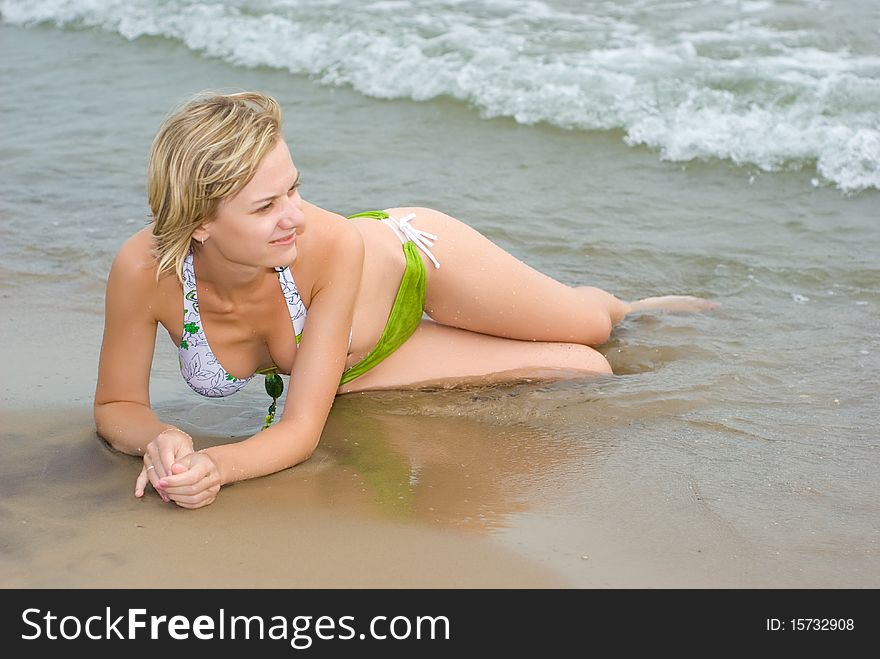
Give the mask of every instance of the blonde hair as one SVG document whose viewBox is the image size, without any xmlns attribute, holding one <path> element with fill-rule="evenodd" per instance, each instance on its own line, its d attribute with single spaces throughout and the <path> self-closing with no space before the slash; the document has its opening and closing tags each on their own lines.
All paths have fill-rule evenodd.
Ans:
<svg viewBox="0 0 880 659">
<path fill-rule="evenodd" d="M 235 195 L 252 179 L 260 162 L 281 138 L 281 112 L 279 104 L 271 97 L 257 92 L 222 93 L 203 92 L 193 97 L 171 113 L 162 124 L 153 141 L 148 162 L 148 196 L 153 224 L 154 253 L 158 262 L 157 281 L 163 274 L 174 272 L 181 281 L 184 261 L 193 243 L 193 234 L 200 225 L 214 216 L 222 200 Z"/>
</svg>

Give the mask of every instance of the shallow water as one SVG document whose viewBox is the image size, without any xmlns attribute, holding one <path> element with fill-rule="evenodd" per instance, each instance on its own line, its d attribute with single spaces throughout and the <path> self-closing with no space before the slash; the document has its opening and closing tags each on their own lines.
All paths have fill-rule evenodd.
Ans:
<svg viewBox="0 0 880 659">
<path fill-rule="evenodd" d="M 880 364 L 880 238 L 875 227 L 880 198 L 875 188 L 847 194 L 808 168 L 772 172 L 720 160 L 669 163 L 647 148 L 625 145 L 625 126 L 606 131 L 569 130 L 544 123 L 528 126 L 508 117 L 481 118 L 479 110 L 453 98 L 376 100 L 350 87 L 321 86 L 307 76 L 267 67 L 244 68 L 191 51 L 177 41 L 151 36 L 131 40 L 92 28 L 21 27 L 0 24 L 0 281 L 5 373 L 0 385 L 0 414 L 4 414 L 3 482 L 16 470 L 46 472 L 48 459 L 75 461 L 88 477 L 100 463 L 127 476 L 100 474 L 91 499 L 99 512 L 125 501 L 131 458 L 93 451 L 89 413 L 100 342 L 104 280 L 116 248 L 145 221 L 144 170 L 149 141 L 168 108 L 197 89 L 218 87 L 257 88 L 276 95 L 285 109 L 286 131 L 309 201 L 340 213 L 400 205 L 434 206 L 466 221 L 523 260 L 566 283 L 599 285 L 626 299 L 669 292 L 706 295 L 723 303 L 719 312 L 702 316 L 640 316 L 627 319 L 603 349 L 616 371 L 615 377 L 477 387 L 462 391 L 382 392 L 339 397 L 321 447 L 323 461 L 224 491 L 230 510 L 280 496 L 351 515 L 403 523 L 406 528 L 472 534 L 533 561 L 571 585 L 878 586 L 878 458 L 876 373 Z M 212 441 L 249 435 L 260 423 L 267 400 L 256 382 L 232 400 L 206 401 L 190 391 L 178 376 L 175 350 L 160 329 L 151 396 L 158 415 Z M 5 495 L 7 519 L 44 515 L 56 497 L 89 489 L 90 481 L 70 477 Z M 40 433 L 28 432 L 17 411 L 70 422 L 68 441 L 46 443 L 52 455 L 32 452 Z M 29 547 L 46 536 L 7 536 L 6 545 Z M 869 57 L 871 31 L 862 33 L 860 56 Z M 315 490 L 297 500 L 307 478 L 316 478 Z"/>
</svg>

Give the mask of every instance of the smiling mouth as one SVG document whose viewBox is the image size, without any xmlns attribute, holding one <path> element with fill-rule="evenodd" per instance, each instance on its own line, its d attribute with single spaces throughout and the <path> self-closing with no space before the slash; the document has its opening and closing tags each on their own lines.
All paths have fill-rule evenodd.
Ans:
<svg viewBox="0 0 880 659">
<path fill-rule="evenodd" d="M 269 243 L 273 245 L 282 244 L 287 244 L 292 243 L 295 238 L 297 232 L 294 232 L 289 235 L 283 238 L 275 240 Z"/>
</svg>

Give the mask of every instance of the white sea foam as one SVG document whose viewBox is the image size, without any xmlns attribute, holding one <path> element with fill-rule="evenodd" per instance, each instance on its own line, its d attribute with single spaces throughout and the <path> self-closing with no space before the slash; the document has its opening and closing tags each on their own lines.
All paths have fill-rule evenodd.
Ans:
<svg viewBox="0 0 880 659">
<path fill-rule="evenodd" d="M 63 27 L 96 27 L 128 37 L 159 36 L 178 40 L 193 50 L 243 66 L 268 66 L 305 74 L 326 85 L 349 85 L 369 97 L 426 100 L 445 95 L 473 104 L 485 118 L 507 116 L 525 124 L 544 122 L 568 129 L 623 129 L 628 145 L 646 145 L 672 161 L 720 158 L 770 171 L 808 167 L 846 192 L 880 187 L 880 57 L 867 50 L 854 52 L 822 30 L 821 17 L 799 22 L 764 19 L 776 7 L 772 1 L 733 2 L 640 0 L 618 3 L 593 3 L 583 10 L 580 3 L 497 0 L 445 0 L 358 2 L 354 0 L 244 0 L 219 2 L 124 0 L 0 0 L 3 21 L 21 26 L 47 22 Z M 832 9 L 809 2 L 811 14 Z"/>
</svg>

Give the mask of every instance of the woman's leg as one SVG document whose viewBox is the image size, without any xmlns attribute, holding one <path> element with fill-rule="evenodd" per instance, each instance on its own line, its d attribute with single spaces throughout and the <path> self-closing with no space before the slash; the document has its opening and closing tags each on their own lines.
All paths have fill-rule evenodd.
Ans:
<svg viewBox="0 0 880 659">
<path fill-rule="evenodd" d="M 611 374 L 611 368 L 606 359 L 597 351 L 587 346 L 574 343 L 521 341 L 473 332 L 440 324 L 430 320 L 423 320 L 414 334 L 397 350 L 371 370 L 339 388 L 338 393 L 342 394 L 374 389 L 403 388 L 416 385 L 429 386 L 446 386 L 472 383 L 513 381 L 528 377 L 554 378 L 579 375 Z"/>
<path fill-rule="evenodd" d="M 426 312 L 434 320 L 442 324 L 498 337 L 532 341 L 576 343 L 586 345 L 599 345 L 608 340 L 612 326 L 626 314 L 628 305 L 607 293 L 591 287 L 569 287 L 534 269 L 516 258 L 467 225 L 445 214 L 425 208 L 397 208 L 387 210 L 395 218 L 412 212 L 417 214 L 412 226 L 439 236 L 431 250 L 442 266 L 438 269 L 423 255 L 428 270 L 426 304 Z"/>
</svg>

